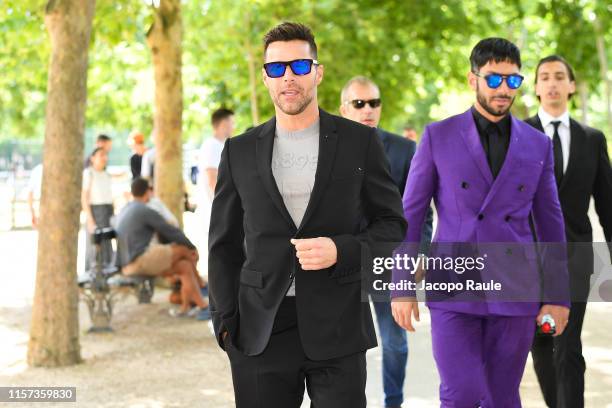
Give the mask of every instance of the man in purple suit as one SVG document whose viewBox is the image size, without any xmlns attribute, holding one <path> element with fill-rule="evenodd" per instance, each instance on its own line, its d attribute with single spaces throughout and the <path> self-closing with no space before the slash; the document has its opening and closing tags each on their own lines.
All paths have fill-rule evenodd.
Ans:
<svg viewBox="0 0 612 408">
<path fill-rule="evenodd" d="M 467 112 L 427 126 L 413 161 L 403 199 L 405 217 L 409 225 L 406 240 L 408 245 L 420 241 L 420 226 L 433 197 L 438 215 L 438 224 L 433 243 L 478 243 L 478 247 L 493 243 L 514 244 L 525 251 L 525 259 L 530 257 L 527 248 L 534 239 L 546 243 L 565 242 L 564 224 L 555 181 L 551 140 L 543 134 L 511 116 L 509 112 L 518 89 L 522 83 L 520 53 L 514 44 L 500 37 L 481 40 L 474 48 L 470 56 L 471 70 L 468 76 L 469 85 L 476 92 L 476 102 Z M 441 380 L 440 397 L 442 407 L 520 407 L 519 387 L 534 333 L 534 326 L 541 323 L 544 315 L 551 315 L 556 324 L 557 335 L 563 332 L 569 315 L 569 300 L 562 289 L 563 296 L 544 300 L 535 297 L 512 302 L 492 301 L 435 302 L 428 298 L 431 320 L 433 352 Z M 392 292 L 392 312 L 399 325 L 413 332 L 412 317 L 419 321 L 419 311 L 414 290 L 397 290 Z M 522 267 L 517 266 L 503 271 L 505 281 L 524 283 L 526 277 L 533 280 L 533 287 L 539 281 L 537 271 L 528 276 Z M 563 260 L 557 258 L 553 272 L 554 285 L 561 288 L 568 287 L 567 265 Z M 406 278 L 414 280 L 410 272 L 393 270 L 393 281 L 398 282 Z M 530 230 L 529 219 L 531 215 L 536 231 Z"/>
</svg>

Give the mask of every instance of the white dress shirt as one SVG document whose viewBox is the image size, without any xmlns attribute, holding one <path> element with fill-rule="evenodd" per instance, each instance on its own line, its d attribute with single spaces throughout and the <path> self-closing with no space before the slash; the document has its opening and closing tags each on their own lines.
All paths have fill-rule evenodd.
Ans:
<svg viewBox="0 0 612 408">
<path fill-rule="evenodd" d="M 557 121 L 562 122 L 559 126 L 558 131 L 561 144 L 563 163 L 563 172 L 565 175 L 569 160 L 571 135 L 570 134 L 570 120 L 568 111 L 565 111 L 560 117 L 554 117 L 549 114 L 540 106 L 538 113 L 544 131 L 552 140 L 554 133 L 554 125 L 550 122 Z"/>
</svg>

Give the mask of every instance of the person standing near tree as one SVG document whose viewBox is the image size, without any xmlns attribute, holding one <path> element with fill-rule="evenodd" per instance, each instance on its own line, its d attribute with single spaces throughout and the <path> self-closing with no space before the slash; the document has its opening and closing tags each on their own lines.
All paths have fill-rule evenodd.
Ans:
<svg viewBox="0 0 612 408">
<path fill-rule="evenodd" d="M 110 174 L 106 170 L 108 158 L 105 148 L 98 147 L 93 150 L 90 156 L 91 165 L 83 171 L 83 183 L 81 200 L 82 204 L 82 208 L 86 216 L 86 247 L 85 270 L 89 272 L 94 256 L 93 245 L 91 235 L 97 228 L 105 228 L 111 226 L 110 222 L 114 212 L 112 190 L 112 182 Z M 113 249 L 110 241 L 105 241 L 102 245 L 102 259 L 104 264 L 110 263 L 113 259 Z"/>
<path fill-rule="evenodd" d="M 106 152 L 107 156 L 109 155 L 112 148 L 112 138 L 105 134 L 99 134 L 96 138 L 95 146 L 94 149 L 101 148 Z M 84 168 L 87 168 L 92 165 L 92 153 L 84 159 Z"/>
<path fill-rule="evenodd" d="M 133 180 L 141 176 L 142 160 L 143 156 L 147 149 L 144 142 L 144 135 L 137 131 L 133 131 L 130 135 L 128 139 L 128 143 L 131 148 L 133 153 L 130 159 L 130 167 L 132 175 Z"/>
<path fill-rule="evenodd" d="M 30 176 L 28 183 L 27 190 L 27 199 L 31 217 L 31 223 L 32 227 L 36 229 L 38 225 L 39 217 L 39 204 L 41 196 L 42 184 L 42 177 L 43 169 L 42 162 L 34 167 L 31 171 Z"/>
<path fill-rule="evenodd" d="M 198 181 L 196 191 L 197 196 L 196 201 L 197 205 L 195 213 L 195 217 L 197 225 L 197 233 L 198 237 L 197 241 L 198 247 L 203 249 L 200 255 L 201 264 L 207 265 L 207 255 L 208 237 L 212 202 L 217 181 L 218 171 L 222 151 L 225 141 L 233 135 L 235 127 L 234 120 L 234 112 L 225 108 L 221 108 L 214 111 L 211 117 L 211 122 L 214 134 L 203 142 L 198 155 Z"/>
</svg>

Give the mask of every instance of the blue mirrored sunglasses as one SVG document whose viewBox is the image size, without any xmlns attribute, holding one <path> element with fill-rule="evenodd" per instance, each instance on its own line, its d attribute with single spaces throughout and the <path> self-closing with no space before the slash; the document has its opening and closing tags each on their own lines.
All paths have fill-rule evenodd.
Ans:
<svg viewBox="0 0 612 408">
<path fill-rule="evenodd" d="M 284 61 L 270 62 L 263 65 L 267 75 L 271 78 L 279 78 L 285 75 L 286 69 L 288 65 L 295 75 L 306 75 L 310 73 L 313 65 L 318 65 L 318 61 L 311 59 L 298 59 L 296 60 L 288 61 Z"/>
<path fill-rule="evenodd" d="M 492 73 L 492 74 L 483 75 L 478 72 L 474 72 L 475 75 L 485 79 L 488 87 L 492 89 L 497 89 L 502 83 L 505 78 L 508 88 L 513 89 L 518 89 L 521 85 L 524 79 L 523 75 L 517 74 L 504 75 Z"/>
</svg>

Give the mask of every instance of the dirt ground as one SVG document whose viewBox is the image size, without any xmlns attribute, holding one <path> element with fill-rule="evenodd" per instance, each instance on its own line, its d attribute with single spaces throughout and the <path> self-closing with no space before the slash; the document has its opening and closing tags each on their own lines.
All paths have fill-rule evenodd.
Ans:
<svg viewBox="0 0 612 408">
<path fill-rule="evenodd" d="M 74 386 L 77 390 L 77 407 L 233 407 L 233 394 L 227 358 L 217 346 L 207 323 L 189 319 L 176 319 L 168 316 L 167 290 L 157 290 L 153 303 L 146 305 L 138 305 L 134 296 L 129 297 L 118 303 L 112 323 L 114 333 L 86 334 L 90 325 L 86 307 L 82 304 L 80 309 L 82 364 L 71 367 L 51 369 L 43 368 L 26 368 L 24 358 L 27 348 L 27 330 L 30 318 L 30 307 L 0 309 L 0 325 L 4 331 L 23 334 L 22 341 L 18 341 L 9 354 L 0 360 L 0 383 L 4 386 Z M 50 406 L 67 407 L 66 403 L 40 403 L 35 406 Z"/>
<path fill-rule="evenodd" d="M 84 304 L 80 310 L 82 364 L 63 368 L 28 368 L 25 363 L 31 307 L 27 306 L 16 308 L 0 307 L 0 334 L 2 349 L 0 356 L 0 386 L 74 386 L 77 390 L 77 407 L 128 407 L 132 408 L 213 407 L 228 408 L 234 406 L 230 371 L 226 356 L 217 346 L 207 323 L 193 320 L 174 319 L 168 316 L 167 290 L 157 290 L 152 305 L 139 305 L 133 296 L 118 302 L 112 333 L 88 334 L 89 320 Z M 590 304 L 583 336 L 588 366 L 587 373 L 586 406 L 594 408 L 612 408 L 612 355 L 609 346 L 611 304 Z M 425 408 L 437 406 L 437 377 L 431 356 L 428 314 L 425 307 L 417 334 L 410 337 L 410 359 L 407 372 L 405 407 Z M 367 393 L 371 408 L 383 406 L 380 379 L 381 359 L 379 348 L 368 352 L 368 380 Z M 544 408 L 530 360 L 521 385 L 522 402 L 526 408 Z M 49 403 L 27 404 L 23 403 L 16 406 L 67 407 L 67 403 Z M 16 404 L 0 403 L 0 407 L 14 407 Z M 302 407 L 309 406 L 307 398 Z"/>
</svg>

